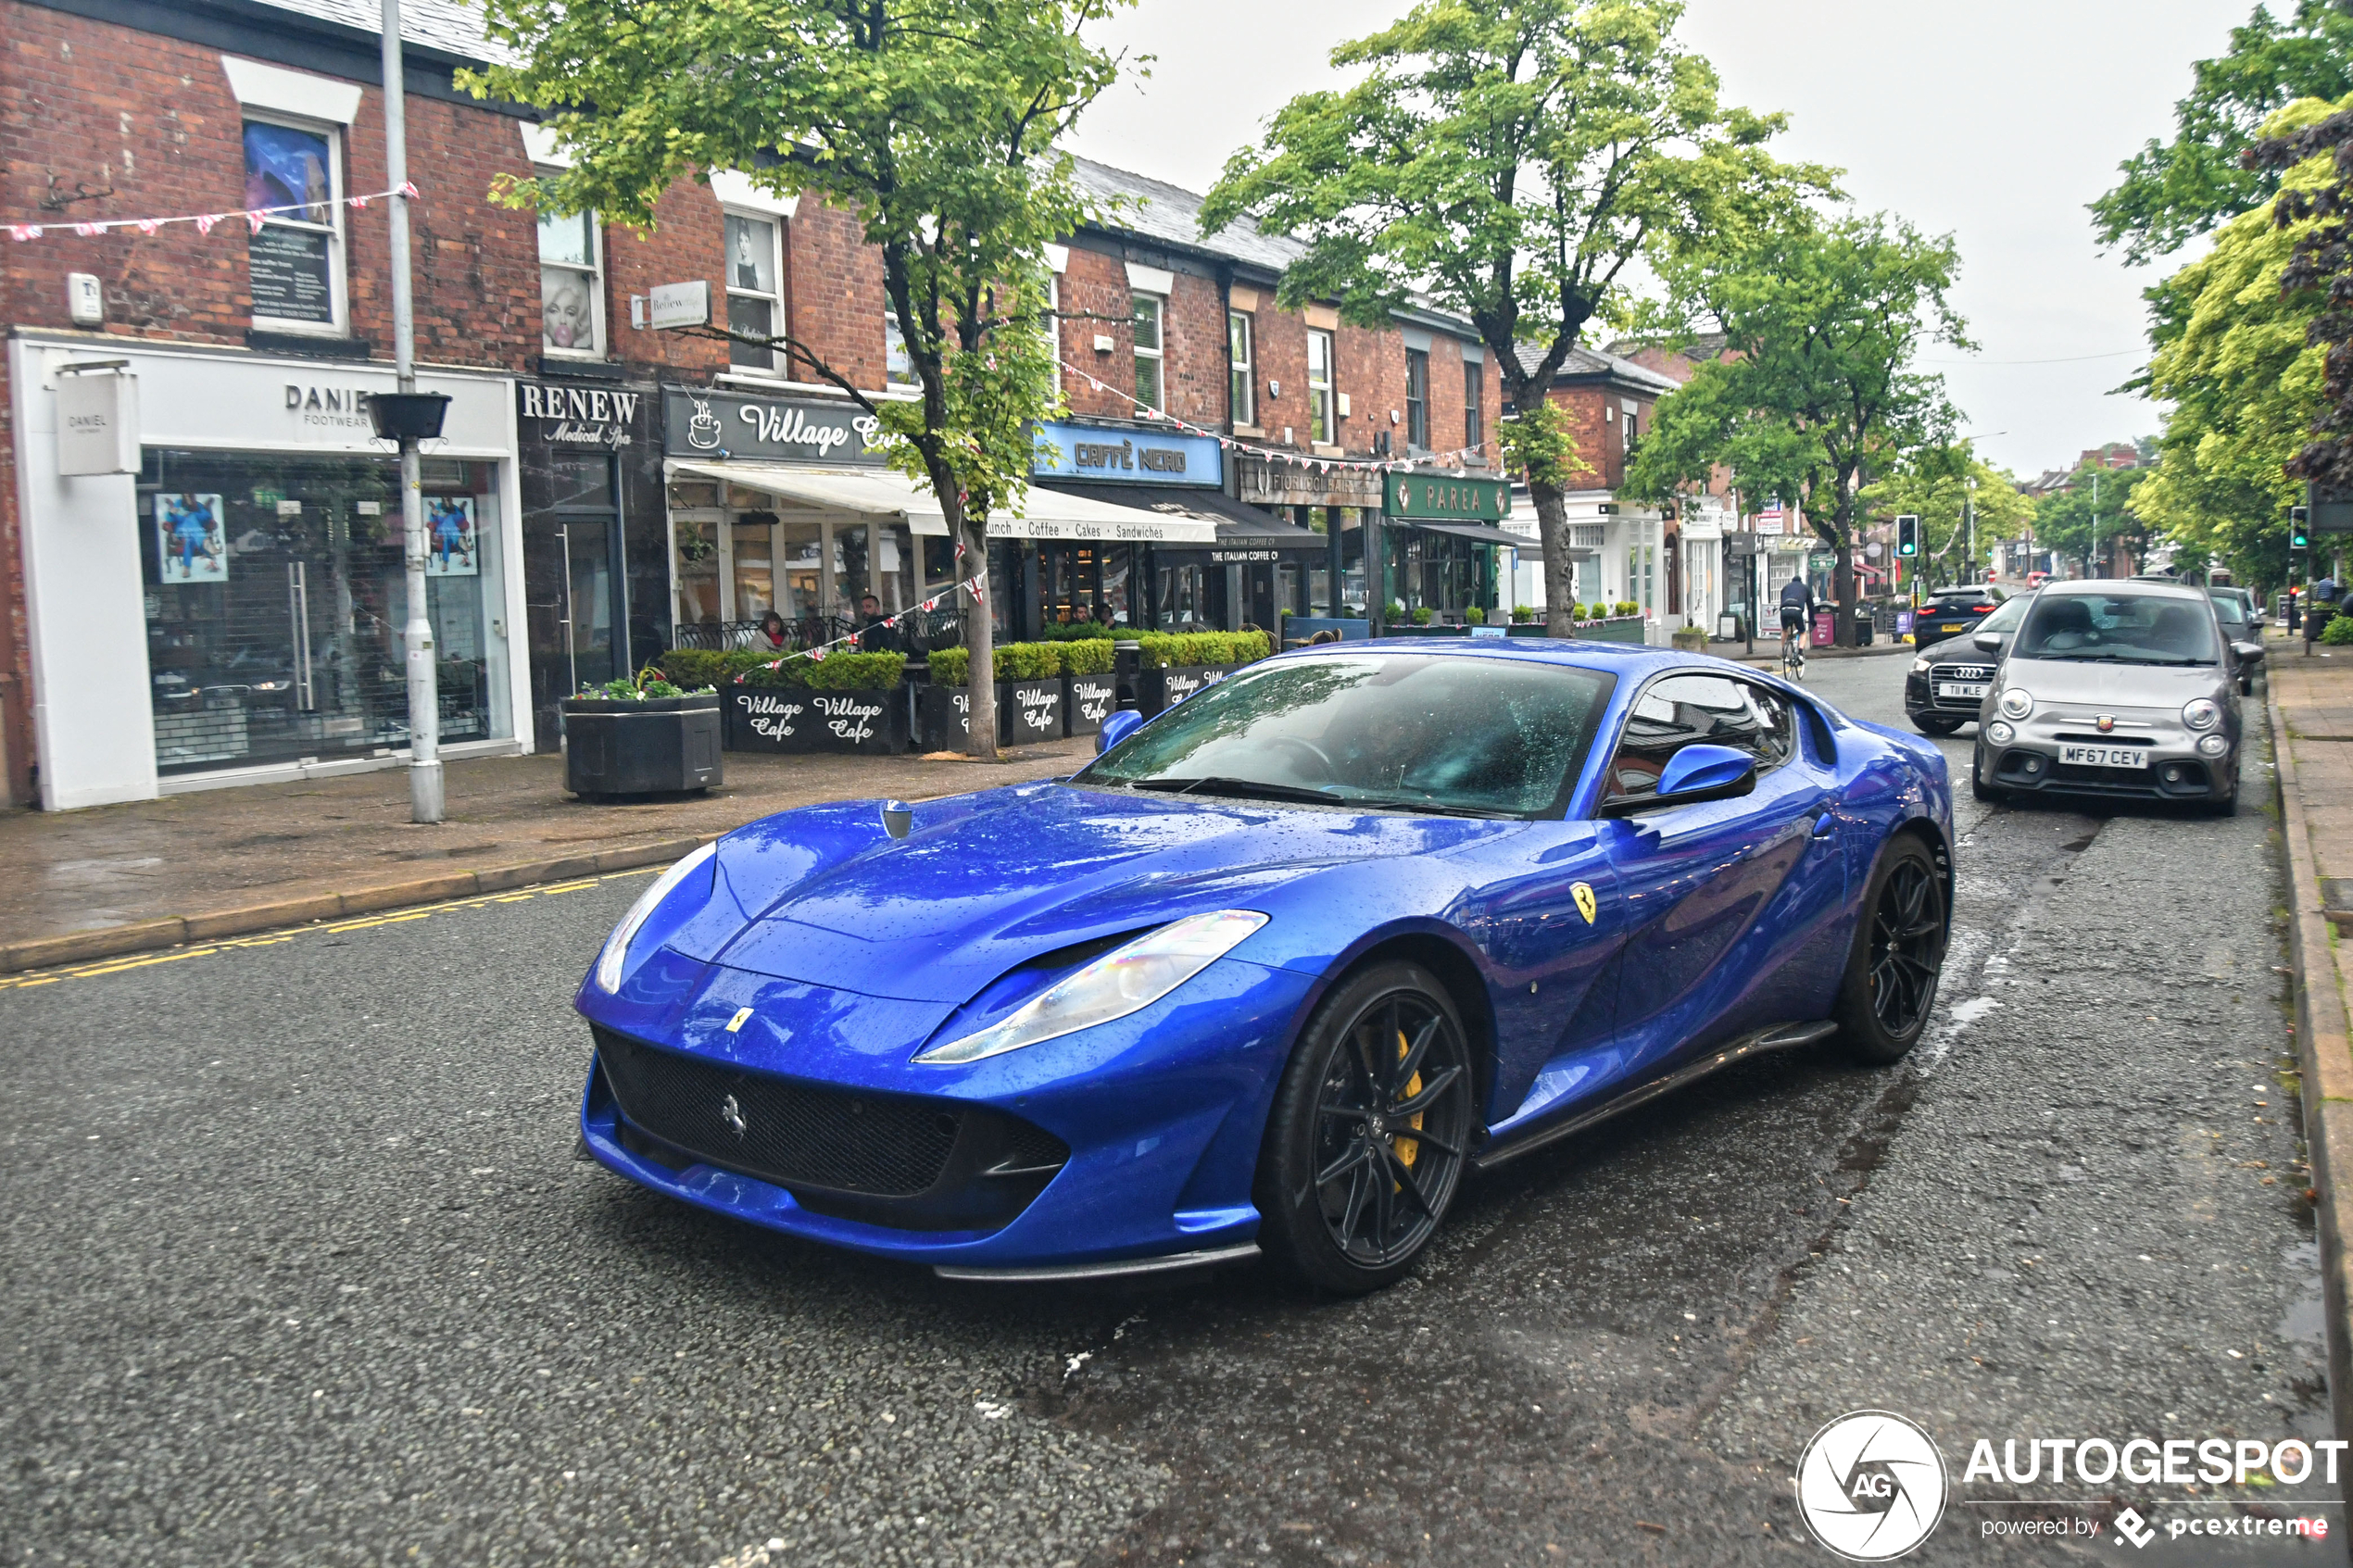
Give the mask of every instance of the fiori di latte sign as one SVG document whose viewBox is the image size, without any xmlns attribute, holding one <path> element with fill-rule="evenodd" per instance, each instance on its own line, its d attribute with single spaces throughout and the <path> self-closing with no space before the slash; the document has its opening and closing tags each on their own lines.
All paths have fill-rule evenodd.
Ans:
<svg viewBox="0 0 2353 1568">
<path fill-rule="evenodd" d="M 672 389 L 665 393 L 665 451 L 672 457 L 795 461 L 833 466 L 880 466 L 887 441 L 875 419 L 852 404 L 818 398 L 775 398 Z"/>
<path fill-rule="evenodd" d="M 1390 473 L 1387 480 L 1386 508 L 1391 517 L 1422 520 L 1494 522 L 1508 517 L 1511 509 L 1509 483 L 1500 480 L 1455 476 Z"/>
</svg>

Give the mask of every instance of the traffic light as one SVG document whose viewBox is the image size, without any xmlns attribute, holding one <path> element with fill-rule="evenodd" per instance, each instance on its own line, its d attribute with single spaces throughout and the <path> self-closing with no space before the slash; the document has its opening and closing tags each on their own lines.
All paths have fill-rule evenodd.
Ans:
<svg viewBox="0 0 2353 1568">
<path fill-rule="evenodd" d="M 1895 520 L 1897 527 L 1896 555 L 1900 558 L 1914 558 L 1919 554 L 1919 519 L 1915 514 L 1899 514 Z"/>
<path fill-rule="evenodd" d="M 2309 508 L 2302 506 L 2291 507 L 2291 546 L 2293 549 L 2302 550 L 2309 547 Z"/>
</svg>

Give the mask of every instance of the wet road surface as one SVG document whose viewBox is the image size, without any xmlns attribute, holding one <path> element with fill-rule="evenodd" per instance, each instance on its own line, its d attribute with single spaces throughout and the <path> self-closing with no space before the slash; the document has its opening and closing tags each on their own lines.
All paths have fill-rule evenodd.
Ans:
<svg viewBox="0 0 2353 1568">
<path fill-rule="evenodd" d="M 1832 1562 L 1800 1525 L 1788 1478 L 1809 1433 L 1844 1411 L 1879 1406 L 1919 1421 L 1942 1445 L 1954 1492 L 1940 1532 L 1911 1562 L 2116 1558 L 2105 1522 L 2132 1501 L 2161 1532 L 2133 1562 L 2342 1562 L 2338 1489 L 2070 1488 L 1961 1479 L 1973 1439 L 2326 1436 L 2314 1251 L 2296 1127 L 2265 760 L 2255 747 L 2233 821 L 2033 804 L 1988 811 L 1962 797 L 1961 896 L 1937 1025 L 1903 1068 L 1864 1072 L 1815 1053 L 1756 1061 L 1468 1185 L 1427 1268 L 1405 1286 L 1361 1302 L 1304 1299 L 1250 1267 L 1172 1288 L 975 1287 L 781 1239 L 673 1205 L 572 1159 L 572 1119 L 587 1046 L 567 998 L 603 932 L 641 885 L 632 880 L 0 993 L 14 1088 L 0 1143 L 17 1180 L 0 1273 L 0 1562 L 117 1563 L 1461 1563 Z M 1817 660 L 1816 688 L 1859 716 L 1898 723 L 1903 659 Z M 2249 1512 L 2326 1517 L 2328 1543 L 2168 1540 L 2169 1521 Z M 2095 1542 L 1988 1535 L 1990 1519 L 2097 1517 Z"/>
</svg>

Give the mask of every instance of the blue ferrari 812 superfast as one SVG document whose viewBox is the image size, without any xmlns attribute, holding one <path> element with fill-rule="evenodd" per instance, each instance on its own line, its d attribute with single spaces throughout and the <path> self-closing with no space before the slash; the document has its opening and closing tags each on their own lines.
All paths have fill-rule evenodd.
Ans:
<svg viewBox="0 0 2353 1568">
<path fill-rule="evenodd" d="M 586 1150 L 612 1171 L 685 1201 L 795 1236 L 916 1261 L 956 1278 L 1064 1279 L 1190 1267 L 1261 1256 L 1315 1288 L 1358 1293 L 1412 1270 L 1469 1173 L 1492 1167 L 1738 1060 L 1824 1040 L 1858 1063 L 1894 1063 L 1920 1038 L 1934 1002 L 1954 897 L 1951 798 L 1943 755 L 1919 739 L 1851 720 L 1803 689 L 1708 656 L 1567 640 L 1378 639 L 1299 649 L 1254 664 L 1150 720 L 1114 714 L 1092 762 L 1073 775 L 913 804 L 846 802 L 787 811 L 747 825 L 670 868 L 615 928 L 577 996 L 596 1045 L 581 1116 Z"/>
</svg>

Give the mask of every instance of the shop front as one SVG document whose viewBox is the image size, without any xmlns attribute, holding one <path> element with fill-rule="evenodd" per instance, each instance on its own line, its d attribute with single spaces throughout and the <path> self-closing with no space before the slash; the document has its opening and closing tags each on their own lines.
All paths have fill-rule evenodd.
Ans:
<svg viewBox="0 0 2353 1568">
<path fill-rule="evenodd" d="M 9 345 L 42 800 L 51 809 L 145 798 L 178 790 L 399 763 L 408 743 L 404 636 L 408 608 L 397 457 L 373 436 L 368 399 L 396 390 L 389 368 L 28 333 Z M 430 444 L 422 463 L 428 541 L 427 612 L 435 641 L 444 757 L 517 750 L 532 736 L 526 667 L 509 639 L 523 610 L 514 423 L 507 378 L 446 370 L 419 376 L 420 389 L 450 396 L 444 440 Z M 120 381 L 122 418 L 137 433 L 114 472 L 59 458 L 58 387 L 86 374 Z"/>
<path fill-rule="evenodd" d="M 1217 439 L 1140 427 L 1051 422 L 1038 426 L 1032 493 L 1078 497 L 1126 512 L 1125 541 L 1037 539 L 1020 547 L 1013 559 L 1019 613 L 1031 629 L 1093 619 L 1121 628 L 1159 631 L 1272 629 L 1277 608 L 1289 608 L 1276 583 L 1279 557 L 1266 536 L 1276 535 L 1319 549 L 1321 539 L 1237 502 L 1224 493 L 1225 455 Z M 1254 550 L 1265 558 L 1243 559 Z"/>
<path fill-rule="evenodd" d="M 849 402 L 670 390 L 664 420 L 675 642 L 716 648 L 807 647 L 858 631 L 870 596 L 880 618 L 900 617 L 937 598 L 937 609 L 910 619 L 889 639 L 912 650 L 960 641 L 960 611 L 950 593 L 963 577 L 942 514 L 928 487 L 886 467 L 878 421 Z M 1134 604 L 1134 546 L 1151 543 L 1167 530 L 1116 507 L 1035 485 L 1021 517 L 991 516 L 987 532 L 993 591 L 988 596 L 998 637 L 1034 636 L 1046 581 L 1055 581 L 1064 619 L 1080 605 Z"/>
<path fill-rule="evenodd" d="M 1303 559 L 1299 571 L 1300 613 L 1309 617 L 1365 620 L 1369 609 L 1377 609 L 1378 583 L 1368 594 L 1365 561 L 1384 558 L 1378 539 L 1385 500 L 1384 471 L 1378 466 L 1246 454 L 1236 461 L 1237 495 L 1241 503 L 1321 536 L 1326 544 L 1320 558 Z"/>
<path fill-rule="evenodd" d="M 661 389 L 653 383 L 581 383 L 541 378 L 516 383 L 527 633 L 534 729 L 543 748 L 557 744 L 561 698 L 639 670 L 667 646 L 671 610 L 661 448 Z"/>
<path fill-rule="evenodd" d="M 1505 480 L 1453 472 L 1393 473 L 1387 476 L 1385 548 L 1390 605 L 1403 605 L 1409 621 L 1461 625 L 1477 610 L 1480 619 L 1499 621 L 1507 618 L 1509 607 L 1499 603 L 1499 592 L 1511 579 L 1513 562 L 1523 541 L 1500 526 L 1511 519 L 1512 489 Z"/>
</svg>

